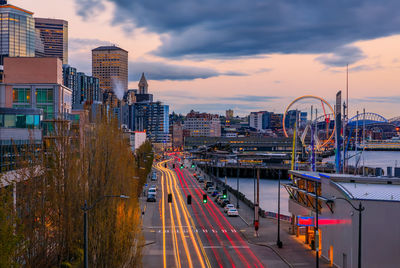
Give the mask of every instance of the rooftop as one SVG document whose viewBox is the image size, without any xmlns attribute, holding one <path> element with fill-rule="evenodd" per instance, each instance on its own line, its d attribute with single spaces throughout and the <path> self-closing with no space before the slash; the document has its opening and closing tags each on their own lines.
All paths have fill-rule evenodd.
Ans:
<svg viewBox="0 0 400 268">
<path fill-rule="evenodd" d="M 8 8 L 12 9 L 26 13 L 30 15 L 33 15 L 34 13 L 24 9 L 18 7 L 10 4 L 6 4 L 4 5 L 0 5 L 0 11 L 4 10 Z"/>
<path fill-rule="evenodd" d="M 374 183 L 368 184 L 369 183 L 341 182 L 331 182 L 334 184 L 347 195 L 350 199 L 363 200 L 388 201 L 400 201 L 400 184 L 378 184 Z"/>
<path fill-rule="evenodd" d="M 111 46 L 101 46 L 94 49 L 91 51 L 99 51 L 114 50 L 121 50 L 127 53 L 129 52 L 121 48 L 114 45 Z"/>
<path fill-rule="evenodd" d="M 331 185 L 333 185 L 343 193 L 348 199 L 359 200 L 382 201 L 400 201 L 400 178 L 392 177 L 370 177 L 358 175 L 344 174 L 332 174 L 304 171 L 294 171 L 292 170 L 288 173 L 295 175 L 297 177 L 309 180 L 317 181 L 322 179 L 325 180 L 330 180 Z"/>
</svg>

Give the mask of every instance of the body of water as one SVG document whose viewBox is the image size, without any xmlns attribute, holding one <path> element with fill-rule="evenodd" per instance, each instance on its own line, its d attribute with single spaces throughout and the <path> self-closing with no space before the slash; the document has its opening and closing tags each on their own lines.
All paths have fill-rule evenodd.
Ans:
<svg viewBox="0 0 400 268">
<path fill-rule="evenodd" d="M 395 167 L 400 167 L 400 151 L 364 151 L 360 159 L 359 165 L 365 164 L 365 166 L 372 167 L 380 167 L 384 169 L 385 173 L 388 166 Z M 260 180 L 260 207 L 265 210 L 277 213 L 278 195 L 278 180 L 264 180 Z M 254 201 L 254 178 L 239 178 L 239 189 L 249 200 Z M 280 190 L 281 196 L 281 214 L 290 216 L 288 209 L 288 202 L 289 196 L 285 188 L 282 185 Z M 233 189 L 237 189 L 237 178 L 228 178 L 227 182 Z M 349 161 L 349 165 L 355 165 L 358 157 L 352 157 Z M 334 162 L 336 157 L 332 156 L 324 160 L 325 161 Z M 289 180 L 281 180 L 281 183 L 289 183 Z M 356 152 L 349 152 L 350 155 L 354 155 Z M 221 177 L 222 182 L 226 180 Z"/>
<path fill-rule="evenodd" d="M 361 157 L 355 156 L 349 159 L 349 164 L 355 166 L 357 160 L 360 158 L 358 166 L 362 166 L 364 162 L 364 165 L 370 167 L 378 167 L 383 168 L 386 175 L 386 169 L 389 165 L 389 167 L 400 167 L 400 151 L 364 151 L 361 155 Z M 324 159 L 324 162 L 335 162 L 335 156 L 331 156 L 331 157 Z M 349 154 L 351 156 L 355 155 L 355 151 L 350 151 Z"/>
<path fill-rule="evenodd" d="M 261 179 L 259 186 L 260 192 L 259 196 L 260 200 L 260 207 L 265 210 L 278 213 L 278 180 L 269 180 Z M 254 178 L 239 178 L 239 191 L 245 195 L 249 200 L 254 201 Z M 285 188 L 282 185 L 280 190 L 281 200 L 281 214 L 288 215 L 289 217 L 290 213 L 288 211 L 288 202 L 289 196 Z M 237 188 L 237 178 L 227 178 L 228 185 L 235 189 Z M 281 180 L 281 183 L 289 183 L 289 180 Z M 221 181 L 225 182 L 225 179 L 221 177 Z"/>
</svg>

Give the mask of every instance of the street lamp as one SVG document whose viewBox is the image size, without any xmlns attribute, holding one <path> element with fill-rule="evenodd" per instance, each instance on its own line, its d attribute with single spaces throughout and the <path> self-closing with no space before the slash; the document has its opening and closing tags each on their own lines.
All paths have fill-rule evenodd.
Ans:
<svg viewBox="0 0 400 268">
<path fill-rule="evenodd" d="M 84 213 L 84 268 L 88 268 L 88 223 L 87 212 L 92 209 L 95 205 L 101 201 L 106 198 L 117 198 L 128 199 L 131 197 L 124 195 L 107 195 L 103 196 L 94 201 L 94 203 L 90 206 L 87 205 L 87 201 L 85 199 L 85 203 L 83 207 L 81 207 Z"/>
<path fill-rule="evenodd" d="M 358 268 L 361 268 L 361 250 L 362 226 L 362 211 L 366 210 L 365 209 L 362 205 L 360 201 L 358 208 L 353 205 L 349 200 L 341 197 L 333 197 L 333 198 L 327 201 L 327 203 L 331 204 L 334 203 L 334 200 L 343 200 L 350 204 L 353 209 L 359 212 L 359 224 L 358 233 L 359 231 L 358 238 Z"/>
</svg>

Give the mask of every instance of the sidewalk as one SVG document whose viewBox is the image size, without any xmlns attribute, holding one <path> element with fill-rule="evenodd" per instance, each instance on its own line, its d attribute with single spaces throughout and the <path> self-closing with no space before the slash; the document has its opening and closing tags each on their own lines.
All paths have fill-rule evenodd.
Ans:
<svg viewBox="0 0 400 268">
<path fill-rule="evenodd" d="M 309 246 L 305 244 L 294 236 L 288 233 L 290 223 L 281 220 L 280 233 L 280 239 L 283 243 L 283 247 L 279 249 L 276 244 L 277 238 L 277 220 L 269 218 L 259 218 L 259 224 L 258 237 L 255 236 L 255 232 L 253 224 L 254 216 L 254 210 L 250 208 L 240 200 L 238 212 L 243 220 L 243 224 L 235 226 L 246 240 L 251 244 L 253 244 L 267 247 L 274 251 L 281 259 L 287 263 L 289 267 L 315 267 L 316 260 L 315 251 L 311 250 Z M 320 258 L 320 267 L 331 267 L 325 259 Z M 237 200 L 235 196 L 229 193 L 229 196 L 232 204 L 236 205 Z"/>
</svg>

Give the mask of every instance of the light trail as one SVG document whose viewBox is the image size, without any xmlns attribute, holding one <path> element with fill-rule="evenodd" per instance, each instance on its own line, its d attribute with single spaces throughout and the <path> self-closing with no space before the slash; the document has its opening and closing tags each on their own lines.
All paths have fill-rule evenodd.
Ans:
<svg viewBox="0 0 400 268">
<path fill-rule="evenodd" d="M 219 211 L 214 203 L 215 202 L 210 201 L 212 202 L 208 203 L 205 204 L 205 207 L 212 216 L 213 216 L 214 220 L 219 227 L 219 228 L 223 229 L 227 229 L 225 228 L 224 228 L 221 222 L 215 213 L 214 210 L 218 210 Z M 224 234 L 231 244 L 236 252 L 238 256 L 241 260 L 243 264 L 247 267 L 251 267 L 251 265 L 249 263 L 240 251 L 237 249 L 236 244 L 231 237 L 226 231 Z M 202 195 L 204 193 L 205 193 L 202 189 L 198 190 L 199 189 L 195 189 L 200 199 Z M 216 207 L 213 207 L 209 204 L 211 203 Z M 189 173 L 189 177 L 193 180 L 193 178 L 192 178 Z M 225 218 L 222 214 L 221 216 L 225 219 Z M 200 194 L 199 192 L 200 190 Z"/>
<path fill-rule="evenodd" d="M 170 172 L 168 169 L 164 169 L 167 175 L 168 181 L 167 185 L 168 189 L 168 190 L 172 195 L 172 202 L 174 206 L 175 210 L 175 214 L 179 225 L 180 235 L 184 248 L 187 258 L 189 265 L 189 267 L 193 267 L 193 264 L 191 256 L 183 230 L 182 225 L 180 212 L 178 207 L 173 189 L 172 183 L 172 179 L 170 176 Z M 171 216 L 172 214 L 172 207 L 171 209 Z M 170 207 L 172 206 L 170 203 Z"/>
<path fill-rule="evenodd" d="M 162 196 L 161 202 L 162 204 L 162 221 L 163 239 L 163 267 L 166 268 L 167 268 L 166 255 L 166 244 L 165 225 L 165 202 L 164 183 L 164 175 L 162 172 L 161 177 Z M 161 163 L 157 164 L 157 170 L 158 168 L 161 172 L 160 168 L 160 164 Z"/>
<path fill-rule="evenodd" d="M 214 209 L 220 216 L 225 222 L 229 229 L 233 229 L 233 227 L 230 223 L 222 213 L 217 207 L 214 202 L 211 202 Z M 247 253 L 250 255 L 255 262 L 254 266 L 255 265 L 257 267 L 264 267 L 264 266 L 253 252 L 248 248 L 246 248 Z M 237 239 L 243 246 L 247 246 L 247 244 L 243 239 L 238 233 L 236 233 L 234 234 Z M 187 173 L 189 173 L 189 177 L 193 180 L 194 180 L 190 173 L 187 170 Z M 214 212 L 215 217 L 217 218 L 217 217 Z"/>
<path fill-rule="evenodd" d="M 196 197 L 192 193 L 192 192 L 188 186 L 187 182 L 183 179 L 183 175 L 181 171 L 178 169 L 176 169 L 183 191 L 186 193 L 185 189 L 184 189 L 182 181 L 184 181 L 189 192 L 193 197 L 193 200 L 197 203 L 195 203 L 200 211 L 201 211 L 207 224 L 212 227 L 211 223 L 210 222 L 200 204 L 200 203 Z M 220 268 L 224 268 L 220 257 L 218 253 L 214 247 L 211 247 L 211 248 Z M 197 211 L 194 206 L 192 208 L 194 212 L 194 214 L 198 222 L 203 230 L 206 229 L 204 225 L 197 214 Z M 235 268 L 235 266 L 231 257 L 223 246 L 223 250 L 229 261 L 231 265 L 230 267 Z M 211 239 L 208 233 L 204 233 L 210 245 L 213 246 L 215 245 Z M 218 234 L 215 234 L 219 244 L 222 245 L 222 243 L 221 239 Z M 203 250 L 204 250 L 203 246 L 201 245 Z M 195 234 L 198 236 L 198 233 Z"/>
<path fill-rule="evenodd" d="M 197 236 L 197 242 L 193 233 L 193 232 L 192 228 L 189 228 L 189 234 L 198 257 L 201 265 L 201 267 L 205 267 L 205 262 L 204 264 L 203 256 L 206 261 L 207 265 L 207 267 L 211 267 L 209 260 L 205 252 L 200 238 L 198 234 L 196 232 Z M 179 194 L 177 194 L 180 204 L 181 208 L 182 208 L 185 221 L 186 222 L 188 226 L 190 226 L 194 227 L 195 225 L 193 220 L 185 204 L 181 193 L 178 187 L 177 178 L 176 174 L 172 171 L 169 170 L 169 171 L 174 182 L 173 184 L 175 188 L 175 191 Z M 199 247 L 197 243 L 198 242 L 200 245 L 201 250 L 202 248 L 202 253 L 201 255 Z"/>
</svg>

